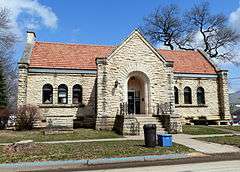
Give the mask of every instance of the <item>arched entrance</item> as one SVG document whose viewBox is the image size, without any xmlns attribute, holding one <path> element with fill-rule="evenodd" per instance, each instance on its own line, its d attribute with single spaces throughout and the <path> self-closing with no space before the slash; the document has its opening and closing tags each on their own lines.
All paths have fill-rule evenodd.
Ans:
<svg viewBox="0 0 240 172">
<path fill-rule="evenodd" d="M 149 100 L 149 87 L 149 83 L 148 79 L 144 73 L 140 72 L 131 72 L 129 75 L 127 85 L 128 90 L 127 94 L 128 100 L 128 113 L 131 114 L 138 114 L 136 115 L 148 114 Z"/>
</svg>

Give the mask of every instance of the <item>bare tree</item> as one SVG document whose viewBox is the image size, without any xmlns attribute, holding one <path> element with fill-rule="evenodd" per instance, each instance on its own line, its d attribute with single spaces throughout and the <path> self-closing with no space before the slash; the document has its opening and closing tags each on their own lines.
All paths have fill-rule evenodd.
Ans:
<svg viewBox="0 0 240 172">
<path fill-rule="evenodd" d="M 238 43 L 240 37 L 239 34 L 227 25 L 227 18 L 226 16 L 222 14 L 213 15 L 210 13 L 209 4 L 206 2 L 204 2 L 196 5 L 186 13 L 185 18 L 186 24 L 189 32 L 191 31 L 195 33 L 200 33 L 201 36 L 203 41 L 202 48 L 211 58 L 215 58 L 231 60 L 235 55 L 231 52 L 233 52 L 232 48 Z"/>
<path fill-rule="evenodd" d="M 173 51 L 174 47 L 174 40 L 178 39 L 181 34 L 181 21 L 179 17 L 179 11 L 177 6 L 175 5 L 168 5 L 170 6 L 161 7 L 157 8 L 153 13 L 146 17 L 144 19 L 145 24 L 142 28 L 143 31 L 145 35 L 149 38 L 151 42 L 155 44 L 158 43 L 162 43 L 166 46 L 169 46 Z"/>
<path fill-rule="evenodd" d="M 202 2 L 204 3 L 197 4 L 187 11 L 182 16 L 178 11 L 176 6 L 172 5 L 165 7 L 154 12 L 155 15 L 151 15 L 144 19 L 145 23 L 144 28 L 144 33 L 153 43 L 157 43 L 164 42 L 164 46 L 169 46 L 172 50 L 176 48 L 186 50 L 201 49 L 207 53 L 210 58 L 220 59 L 233 61 L 234 56 L 236 55 L 234 50 L 240 39 L 239 33 L 238 33 L 230 27 L 228 26 L 227 19 L 226 15 L 220 14 L 214 15 L 210 13 L 209 4 L 206 2 Z M 196 37 L 200 37 L 197 39 Z"/>
<path fill-rule="evenodd" d="M 7 88 L 7 92 L 8 106 L 15 106 L 16 101 L 17 79 L 16 68 L 16 64 L 13 58 L 14 54 L 14 48 L 17 38 L 11 31 L 11 23 L 9 18 L 10 12 L 8 9 L 2 8 L 0 10 L 0 62 L 4 69 L 4 75 L 6 80 Z"/>
</svg>

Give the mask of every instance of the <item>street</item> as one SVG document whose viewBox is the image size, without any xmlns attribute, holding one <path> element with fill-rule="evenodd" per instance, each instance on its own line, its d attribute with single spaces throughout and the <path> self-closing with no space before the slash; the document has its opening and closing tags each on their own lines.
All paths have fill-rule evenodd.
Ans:
<svg viewBox="0 0 240 172">
<path fill-rule="evenodd" d="M 135 172 L 160 172 L 158 171 L 167 172 L 240 172 L 240 160 L 235 160 L 233 161 L 220 161 L 216 162 L 200 163 L 188 164 L 176 165 L 156 166 L 141 167 L 129 168 L 114 169 L 100 170 L 94 170 L 97 172 L 130 172 L 128 171 Z"/>
</svg>

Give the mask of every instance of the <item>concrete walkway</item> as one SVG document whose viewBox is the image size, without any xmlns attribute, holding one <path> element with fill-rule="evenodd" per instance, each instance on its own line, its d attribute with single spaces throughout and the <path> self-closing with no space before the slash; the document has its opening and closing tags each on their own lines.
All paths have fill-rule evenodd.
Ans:
<svg viewBox="0 0 240 172">
<path fill-rule="evenodd" d="M 238 131 L 233 130 L 224 128 L 211 126 L 213 128 L 220 130 L 224 132 L 230 133 L 238 135 L 240 135 L 240 132 Z"/>
<path fill-rule="evenodd" d="M 173 136 L 173 141 L 176 143 L 181 144 L 196 150 L 197 151 L 208 154 L 222 153 L 239 152 L 240 152 L 240 148 L 234 146 L 218 144 L 216 143 L 207 142 L 194 139 L 195 138 L 200 137 L 202 136 L 195 136 L 183 134 L 178 134 Z M 212 136 L 212 135 L 204 135 L 204 137 Z M 224 136 L 222 135 L 218 135 L 219 136 Z M 214 136 L 218 136 L 216 135 L 214 135 Z"/>
<path fill-rule="evenodd" d="M 54 141 L 50 141 L 36 142 L 34 143 L 50 144 L 56 144 L 71 143 L 76 143 L 91 142 L 97 142 L 112 141 L 118 141 L 133 140 L 141 140 L 145 139 L 141 136 L 129 136 L 127 137 L 119 138 L 115 138 L 99 139 L 93 139 L 77 140 L 70 140 Z M 13 143 L 0 143 L 0 147 L 2 144 L 2 146 L 11 144 Z"/>
</svg>

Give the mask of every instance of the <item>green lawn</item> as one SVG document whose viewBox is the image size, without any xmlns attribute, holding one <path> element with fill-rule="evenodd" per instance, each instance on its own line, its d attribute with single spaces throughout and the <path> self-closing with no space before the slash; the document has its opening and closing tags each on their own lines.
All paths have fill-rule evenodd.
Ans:
<svg viewBox="0 0 240 172">
<path fill-rule="evenodd" d="M 185 134 L 196 135 L 200 135 L 215 134 L 226 134 L 227 132 L 222 131 L 215 128 L 212 128 L 208 126 L 196 125 L 183 125 L 183 133 Z"/>
<path fill-rule="evenodd" d="M 144 141 L 110 141 L 108 142 L 100 142 L 80 143 L 58 144 L 35 144 L 35 146 L 29 150 L 26 150 L 13 153 L 10 153 L 6 151 L 3 146 L 0 146 L 0 163 L 19 162 L 39 161 L 56 160 L 81 159 L 93 159 L 97 158 L 118 157 L 134 156 L 143 155 L 157 155 L 177 153 L 185 153 L 194 152 L 194 150 L 178 144 L 174 144 L 172 147 L 166 148 L 163 147 L 149 148 L 144 147 Z"/>
<path fill-rule="evenodd" d="M 240 133 L 240 126 L 216 126 L 216 128 L 220 128 L 227 129 L 235 131 L 239 131 Z"/>
<path fill-rule="evenodd" d="M 210 137 L 202 138 L 198 138 L 196 139 L 201 140 L 211 142 L 223 144 L 233 145 L 239 147 L 240 147 L 240 136 L 221 136 L 217 137 Z"/>
<path fill-rule="evenodd" d="M 57 134 L 45 135 L 44 136 L 43 131 L 39 130 L 29 131 L 16 131 L 4 130 L 0 130 L 0 143 L 9 143 L 24 140 L 33 140 L 37 142 L 44 141 L 51 141 L 70 140 L 75 140 L 94 139 L 113 138 L 117 138 L 122 137 L 122 136 L 115 133 L 116 132 L 108 131 L 99 131 L 91 129 L 77 129 L 72 132 L 74 133 L 67 133 Z"/>
</svg>

